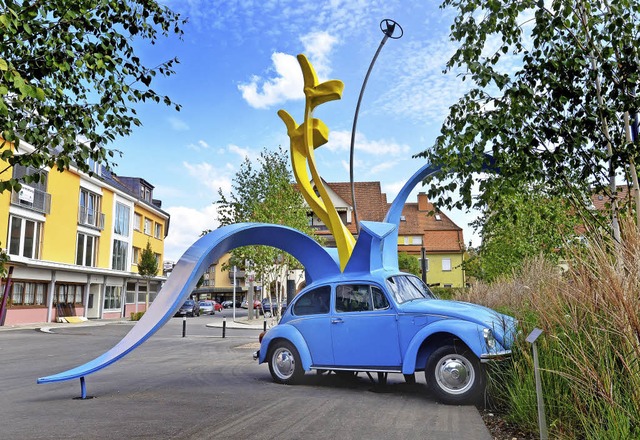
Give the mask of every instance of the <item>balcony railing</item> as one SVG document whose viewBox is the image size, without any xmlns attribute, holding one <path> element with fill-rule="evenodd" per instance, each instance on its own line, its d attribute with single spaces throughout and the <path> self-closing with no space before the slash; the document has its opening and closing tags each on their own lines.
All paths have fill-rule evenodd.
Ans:
<svg viewBox="0 0 640 440">
<path fill-rule="evenodd" d="M 51 195 L 41 190 L 30 187 L 24 184 L 20 192 L 12 191 L 11 198 L 11 203 L 15 205 L 41 213 L 46 214 L 50 214 L 51 204 Z"/>
<path fill-rule="evenodd" d="M 235 275 L 236 279 L 244 279 L 246 276 L 246 274 L 244 270 L 236 270 L 236 274 Z M 230 281 L 231 280 L 233 280 L 234 276 L 233 268 L 228 271 Z"/>
<path fill-rule="evenodd" d="M 79 207 L 78 214 L 78 224 L 80 225 L 92 227 L 103 231 L 104 227 L 105 215 L 95 210 L 91 210 L 84 207 Z"/>
</svg>

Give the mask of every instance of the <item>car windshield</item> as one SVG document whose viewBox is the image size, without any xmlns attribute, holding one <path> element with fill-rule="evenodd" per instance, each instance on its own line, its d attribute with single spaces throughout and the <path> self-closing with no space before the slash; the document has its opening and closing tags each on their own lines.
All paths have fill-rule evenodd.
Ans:
<svg viewBox="0 0 640 440">
<path fill-rule="evenodd" d="M 193 306 L 195 304 L 194 301 L 190 300 L 188 300 L 182 305 L 185 306 Z"/>
<path fill-rule="evenodd" d="M 386 283 L 388 288 L 394 296 L 395 300 L 400 304 L 409 301 L 420 299 L 433 299 L 434 295 L 429 289 L 418 277 L 410 275 L 397 275 L 387 278 Z"/>
</svg>

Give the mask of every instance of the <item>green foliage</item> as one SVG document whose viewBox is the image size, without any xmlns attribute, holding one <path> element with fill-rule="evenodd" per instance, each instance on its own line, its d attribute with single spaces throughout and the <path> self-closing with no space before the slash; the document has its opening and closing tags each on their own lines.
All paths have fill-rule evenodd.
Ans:
<svg viewBox="0 0 640 440">
<path fill-rule="evenodd" d="M 398 261 L 399 269 L 402 271 L 413 274 L 417 276 L 421 276 L 421 271 L 420 260 L 414 256 L 410 255 L 406 253 L 400 252 L 398 255 Z"/>
<path fill-rule="evenodd" d="M 141 312 L 132 312 L 130 313 L 131 321 L 138 321 L 141 319 L 145 312 L 143 311 L 139 311 Z"/>
<path fill-rule="evenodd" d="M 0 248 L 0 278 L 4 278 L 6 276 L 7 272 L 6 264 L 10 261 L 8 254 L 6 253 L 4 249 Z"/>
<path fill-rule="evenodd" d="M 102 0 L 55 0 L 36 2 L 4 0 L 0 15 L 0 146 L 13 141 L 19 151 L 21 139 L 36 147 L 33 153 L 17 155 L 6 149 L 1 155 L 10 165 L 0 171 L 0 191 L 19 188 L 19 181 L 12 180 L 9 170 L 16 164 L 38 168 L 46 166 L 63 170 L 72 164 L 89 173 L 89 160 L 109 165 L 116 151 L 104 147 L 118 137 L 129 135 L 134 127 L 141 125 L 133 105 L 139 102 L 152 101 L 180 108 L 168 97 L 157 93 L 149 87 L 154 77 L 172 75 L 177 59 L 173 58 L 154 67 L 145 65 L 133 48 L 140 40 L 155 44 L 161 36 L 182 35 L 181 27 L 185 22 L 179 15 L 153 0 L 106 1 Z"/>
<path fill-rule="evenodd" d="M 577 209 L 587 213 L 586 203 L 593 190 L 608 192 L 609 170 L 624 170 L 638 162 L 640 151 L 637 142 L 627 142 L 625 129 L 629 127 L 623 116 L 640 108 L 640 94 L 635 93 L 640 73 L 638 46 L 640 0 L 627 0 L 616 2 L 557 0 L 546 2 L 535 0 L 444 0 L 442 6 L 457 12 L 449 36 L 459 46 L 447 65 L 447 72 L 459 73 L 470 87 L 464 96 L 452 106 L 434 146 L 420 154 L 433 164 L 442 165 L 443 171 L 454 178 L 449 185 L 439 186 L 434 181 L 429 190 L 429 197 L 440 205 L 463 207 L 486 207 L 524 185 L 547 184 L 550 195 L 563 197 Z M 486 151 L 492 155 L 499 172 L 488 176 L 480 174 Z M 454 190 L 460 191 L 461 198 L 454 202 L 450 194 Z M 479 183 L 480 197 L 472 197 L 472 189 Z M 592 214 L 587 214 L 584 219 L 593 219 Z"/>
<path fill-rule="evenodd" d="M 148 241 L 145 249 L 142 250 L 140 260 L 138 263 L 138 272 L 142 277 L 149 278 L 156 276 L 159 268 L 158 262 L 154 253 L 151 248 L 150 242 Z"/>
<path fill-rule="evenodd" d="M 474 223 L 480 229 L 483 240 L 477 254 L 470 256 L 465 267 L 470 269 L 469 275 L 488 281 L 492 281 L 503 275 L 510 275 L 521 268 L 524 261 L 540 254 L 547 260 L 556 263 L 563 257 L 567 240 L 575 235 L 575 228 L 579 221 L 564 199 L 545 195 L 542 188 L 531 188 L 523 190 L 510 192 L 494 202 L 486 213 Z"/>
<path fill-rule="evenodd" d="M 313 237 L 313 232 L 308 225 L 307 208 L 301 195 L 292 184 L 292 176 L 287 153 L 281 148 L 276 151 L 263 150 L 255 165 L 247 157 L 234 177 L 231 194 L 227 196 L 219 189 L 218 220 L 222 226 L 243 222 L 256 222 L 277 224 L 291 227 Z M 248 246 L 234 250 L 229 264 L 255 271 L 257 279 L 272 280 L 284 269 L 288 270 L 301 268 L 300 264 L 292 256 L 274 248 L 263 246 Z M 245 262 L 250 262 L 251 267 L 245 267 Z"/>
</svg>

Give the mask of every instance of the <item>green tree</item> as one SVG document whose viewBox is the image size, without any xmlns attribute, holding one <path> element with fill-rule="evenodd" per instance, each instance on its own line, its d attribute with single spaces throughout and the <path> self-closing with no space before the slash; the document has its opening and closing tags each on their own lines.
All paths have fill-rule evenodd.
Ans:
<svg viewBox="0 0 640 440">
<path fill-rule="evenodd" d="M 0 191 L 20 188 L 20 182 L 11 178 L 11 167 L 16 164 L 38 168 L 46 166 L 62 171 L 72 164 L 89 173 L 88 160 L 109 165 L 116 151 L 105 147 L 118 137 L 129 135 L 134 126 L 142 125 L 133 106 L 138 102 L 155 101 L 180 108 L 170 98 L 157 93 L 149 87 L 155 75 L 170 76 L 178 60 L 174 58 L 153 67 L 145 65 L 134 50 L 134 45 L 143 40 L 155 45 L 160 36 L 175 34 L 181 38 L 183 21 L 179 15 L 154 0 L 109 1 L 105 0 L 64 0 L 30 1 L 3 0 L 0 12 L 0 149 L 12 142 L 20 152 L 20 141 L 27 141 L 36 151 L 16 155 L 10 148 L 3 148 L 1 158 L 8 162 L 0 171 Z M 37 175 L 24 177 L 25 182 L 40 179 Z"/>
<path fill-rule="evenodd" d="M 281 148 L 276 151 L 263 150 L 255 164 L 247 157 L 234 177 L 231 194 L 227 196 L 219 189 L 218 220 L 222 226 L 243 222 L 256 222 L 277 224 L 291 227 L 312 236 L 313 232 L 308 223 L 307 208 L 301 195 L 292 184 L 293 178 L 289 165 L 288 153 Z M 290 255 L 278 249 L 265 246 L 247 246 L 233 250 L 229 264 L 231 268 L 234 265 L 255 273 L 255 278 L 261 280 L 263 288 L 268 289 L 276 285 L 274 296 L 281 301 L 288 271 L 301 268 L 301 264 Z"/>
<path fill-rule="evenodd" d="M 451 108 L 433 148 L 420 154 L 432 163 L 439 164 L 454 180 L 443 186 L 430 185 L 429 196 L 441 205 L 463 207 L 483 207 L 530 185 L 545 185 L 550 195 L 563 197 L 576 208 L 586 213 L 588 197 L 595 191 L 613 195 L 616 190 L 616 172 L 625 171 L 630 183 L 637 188 L 636 166 L 640 150 L 630 134 L 631 121 L 640 104 L 640 99 L 635 90 L 640 74 L 638 51 L 640 1 L 553 0 L 546 2 L 535 0 L 444 0 L 442 8 L 454 8 L 457 14 L 451 27 L 450 38 L 459 45 L 446 67 L 447 72 L 461 72 L 462 79 L 471 82 L 469 91 Z M 486 177 L 480 174 L 485 151 L 491 153 L 499 172 Z M 614 203 L 611 207 L 611 220 L 615 236 L 619 208 Z M 462 197 L 454 203 L 450 190 L 459 190 Z M 472 198 L 472 190 L 479 181 L 480 197 Z"/>
<path fill-rule="evenodd" d="M 414 256 L 408 254 L 401 251 L 398 255 L 398 261 L 399 269 L 402 271 L 413 274 L 417 276 L 421 276 L 421 271 L 420 260 Z"/>
<path fill-rule="evenodd" d="M 150 279 L 157 275 L 159 267 L 158 266 L 158 261 L 154 253 L 151 248 L 149 240 L 148 241 L 146 247 L 141 253 L 140 261 L 138 263 L 138 271 L 139 275 L 143 277 L 146 281 L 146 294 L 145 298 L 146 310 L 149 306 L 149 299 Z"/>
<path fill-rule="evenodd" d="M 510 193 L 500 199 L 475 223 L 481 229 L 482 243 L 477 254 L 466 262 L 471 270 L 469 275 L 490 282 L 503 275 L 511 275 L 520 268 L 526 260 L 542 255 L 548 260 L 556 263 L 565 256 L 565 252 L 571 244 L 571 238 L 575 236 L 575 229 L 580 221 L 573 212 L 564 199 L 548 197 L 543 192 L 532 189 L 528 191 Z"/>
</svg>

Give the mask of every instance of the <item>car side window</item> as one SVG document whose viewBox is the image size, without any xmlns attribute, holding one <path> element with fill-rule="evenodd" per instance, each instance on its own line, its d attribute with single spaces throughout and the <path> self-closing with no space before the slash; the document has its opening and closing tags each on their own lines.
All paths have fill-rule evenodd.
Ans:
<svg viewBox="0 0 640 440">
<path fill-rule="evenodd" d="M 331 292 L 331 286 L 322 286 L 304 293 L 295 303 L 293 310 L 293 314 L 299 316 L 319 314 L 325 314 L 329 312 L 329 308 Z"/>
<path fill-rule="evenodd" d="M 387 299 L 382 290 L 375 286 L 372 286 L 371 291 L 372 291 L 373 303 L 375 310 L 383 310 L 389 308 L 389 303 Z"/>
<path fill-rule="evenodd" d="M 371 294 L 369 285 L 339 285 L 336 289 L 336 312 L 342 312 L 369 311 L 373 309 Z"/>
</svg>

